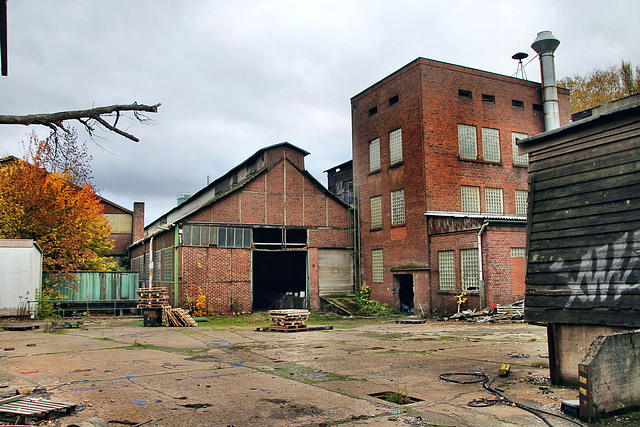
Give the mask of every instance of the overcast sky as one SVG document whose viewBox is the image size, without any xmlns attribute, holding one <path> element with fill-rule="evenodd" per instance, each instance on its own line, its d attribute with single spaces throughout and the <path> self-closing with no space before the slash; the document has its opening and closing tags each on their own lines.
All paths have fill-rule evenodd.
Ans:
<svg viewBox="0 0 640 427">
<path fill-rule="evenodd" d="M 325 170 L 351 158 L 350 98 L 419 56 L 507 75 L 514 75 L 517 63 L 510 57 L 521 50 L 535 56 L 530 46 L 539 31 L 550 30 L 561 42 L 556 54 L 557 78 L 618 64 L 623 59 L 640 66 L 640 3 L 636 0 L 437 1 L 415 0 L 258 1 L 94 0 L 8 0 L 9 77 L 0 77 L 0 114 L 32 114 L 128 103 L 162 104 L 157 114 L 150 115 L 156 124 L 146 126 L 130 120 L 125 129 L 140 138 L 140 144 L 104 131 L 98 142 L 109 151 L 99 150 L 79 128 L 81 138 L 88 141 L 93 160 L 93 182 L 104 197 L 130 210 L 135 200 L 146 202 L 145 224 L 151 222 L 175 206 L 177 193 L 194 193 L 206 185 L 207 174 L 216 179 L 261 148 L 286 141 L 310 152 L 305 167 L 326 186 Z M 0 125 L 0 155 L 23 156 L 19 143 L 34 128 L 44 139 L 48 128 Z M 538 59 L 525 66 L 528 79 L 540 82 Z"/>
</svg>

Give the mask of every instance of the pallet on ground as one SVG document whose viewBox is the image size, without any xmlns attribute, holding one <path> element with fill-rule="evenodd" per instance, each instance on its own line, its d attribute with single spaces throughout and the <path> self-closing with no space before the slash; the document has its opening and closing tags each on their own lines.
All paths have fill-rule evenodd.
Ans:
<svg viewBox="0 0 640 427">
<path fill-rule="evenodd" d="M 21 422 L 29 424 L 36 419 L 50 419 L 57 414 L 70 415 L 74 413 L 77 405 L 72 403 L 58 402 L 35 398 L 32 398 L 21 395 L 0 400 L 0 415 L 4 417 L 12 417 L 16 423 Z"/>
<path fill-rule="evenodd" d="M 162 315 L 165 326 L 186 327 L 193 327 L 197 326 L 197 322 L 184 310 L 181 308 L 173 308 L 170 306 L 164 306 Z"/>
</svg>

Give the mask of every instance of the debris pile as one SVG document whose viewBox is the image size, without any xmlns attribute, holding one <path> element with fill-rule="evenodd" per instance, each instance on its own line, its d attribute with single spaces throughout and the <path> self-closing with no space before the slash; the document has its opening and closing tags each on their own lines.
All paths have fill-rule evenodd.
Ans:
<svg viewBox="0 0 640 427">
<path fill-rule="evenodd" d="M 445 320 L 462 321 L 481 323 L 507 323 L 524 321 L 524 300 L 508 305 L 497 305 L 494 307 L 490 307 L 478 312 L 474 309 L 461 311 L 445 319 Z"/>
</svg>

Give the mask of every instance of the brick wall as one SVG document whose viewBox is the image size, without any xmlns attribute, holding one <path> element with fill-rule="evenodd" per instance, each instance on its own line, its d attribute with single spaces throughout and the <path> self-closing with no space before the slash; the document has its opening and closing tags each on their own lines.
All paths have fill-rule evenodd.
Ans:
<svg viewBox="0 0 640 427">
<path fill-rule="evenodd" d="M 235 224 L 246 227 L 253 227 L 262 225 L 301 228 L 308 229 L 310 300 L 312 310 L 319 308 L 318 285 L 318 248 L 344 248 L 350 246 L 349 213 L 347 208 L 316 185 L 304 170 L 304 153 L 287 147 L 277 146 L 266 151 L 268 168 L 239 190 L 228 194 L 184 219 L 183 224 L 193 223 Z M 251 249 L 238 249 L 211 247 L 190 247 L 180 246 L 177 252 L 178 262 L 178 280 L 179 284 L 177 305 L 188 306 L 201 292 L 206 296 L 208 310 L 218 313 L 227 313 L 232 310 L 250 312 L 252 299 L 251 276 Z M 154 237 L 154 252 L 173 245 L 173 230 Z M 145 245 L 137 245 L 132 250 L 132 257 L 141 254 Z"/>
<path fill-rule="evenodd" d="M 540 84 L 426 59 L 419 58 L 352 98 L 352 126 L 354 182 L 360 187 L 362 284 L 372 286 L 372 297 L 388 303 L 398 302 L 393 290 L 393 271 L 408 271 L 433 267 L 435 248 L 430 246 L 425 211 L 461 211 L 461 185 L 480 186 L 480 211 L 486 213 L 485 188 L 503 188 L 503 213 L 515 216 L 515 190 L 527 190 L 527 167 L 513 165 L 512 132 L 535 134 L 544 130 L 543 113 L 536 108 L 542 105 Z M 417 272 L 414 276 L 415 304 L 423 303 L 441 311 L 455 309 L 452 298 L 438 292 L 437 274 L 425 275 L 431 283 L 424 283 Z M 495 291 L 488 295 L 489 301 L 506 301 L 499 294 L 504 291 L 509 302 L 514 295 L 513 287 L 507 287 L 501 280 L 511 280 L 511 259 L 497 242 L 491 242 L 488 261 L 497 271 L 507 273 L 508 279 L 491 278 L 497 282 Z M 478 160 L 464 160 L 459 157 L 458 124 L 476 126 Z M 483 158 L 482 127 L 499 130 L 500 162 L 487 162 Z M 405 206 L 405 225 L 391 226 L 390 192 L 404 188 Z M 403 163 L 390 166 L 389 132 L 402 128 Z M 372 253 L 373 249 L 384 249 L 384 282 L 372 282 Z M 370 198 L 379 195 L 382 201 L 382 229 L 371 230 Z M 447 243 L 458 250 L 465 247 L 477 247 L 477 231 L 457 236 Z M 369 142 L 380 137 L 380 171 L 371 172 L 369 165 Z M 570 113 L 567 90 L 559 90 L 561 124 L 568 123 Z M 504 235 L 510 244 L 525 239 L 525 229 L 518 229 L 516 237 Z M 471 92 L 471 98 L 459 97 L 459 89 Z M 483 101 L 483 94 L 493 96 L 494 102 Z M 523 108 L 513 106 L 513 100 L 522 102 Z M 453 218 L 449 221 L 463 223 L 467 220 Z M 422 285 L 432 289 L 421 289 Z"/>
</svg>

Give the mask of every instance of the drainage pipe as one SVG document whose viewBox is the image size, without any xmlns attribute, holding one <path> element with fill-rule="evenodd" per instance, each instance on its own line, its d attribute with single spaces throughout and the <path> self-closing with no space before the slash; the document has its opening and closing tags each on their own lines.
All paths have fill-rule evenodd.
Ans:
<svg viewBox="0 0 640 427">
<path fill-rule="evenodd" d="M 481 227 L 478 233 L 477 240 L 478 238 L 478 254 L 479 276 L 479 307 L 482 311 L 485 307 L 485 292 L 483 272 L 482 242 L 482 235 L 485 229 L 488 225 L 488 221 L 485 221 Z"/>
</svg>

